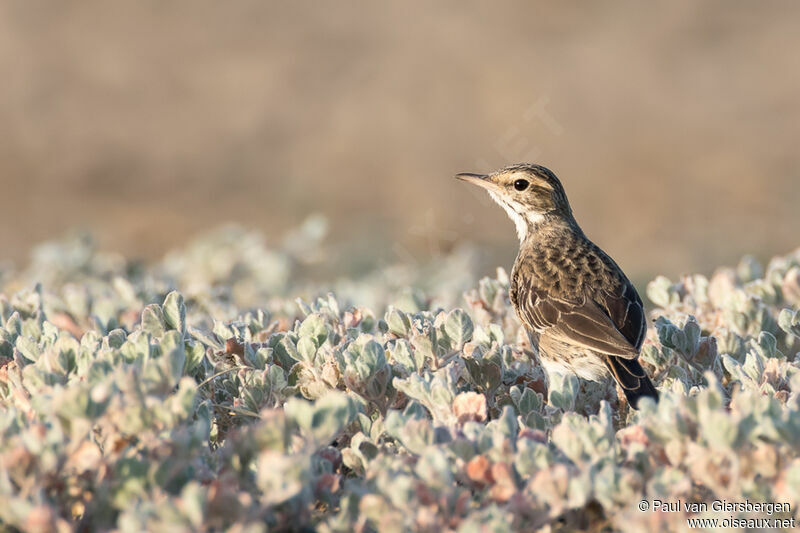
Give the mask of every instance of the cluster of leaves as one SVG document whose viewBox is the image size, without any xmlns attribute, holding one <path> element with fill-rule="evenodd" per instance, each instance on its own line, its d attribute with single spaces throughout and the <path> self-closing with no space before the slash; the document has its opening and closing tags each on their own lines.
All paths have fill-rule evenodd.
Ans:
<svg viewBox="0 0 800 533">
<path fill-rule="evenodd" d="M 291 283 L 292 250 L 267 248 L 251 234 L 227 230 L 170 255 L 164 262 L 147 269 L 83 248 L 54 245 L 40 251 L 29 272 L 9 273 L 0 303 L 0 505 L 0 527 L 37 531 L 112 529 L 123 531 L 280 530 L 359 531 L 460 531 L 607 528 L 620 530 L 683 529 L 685 514 L 641 512 L 636 505 L 643 499 L 695 502 L 717 499 L 788 502 L 795 511 L 800 502 L 800 252 L 773 260 L 764 272 L 751 258 L 710 278 L 690 276 L 675 283 L 658 277 L 646 292 L 658 307 L 641 358 L 662 394 L 658 406 L 646 399 L 638 412 L 620 405 L 613 385 L 579 381 L 571 376 L 544 376 L 507 299 L 508 278 L 502 270 L 461 295 L 462 309 L 410 289 L 379 297 L 397 304 L 378 309 L 332 294 L 296 300 L 292 296 L 316 290 Z M 385 280 L 374 274 L 363 279 L 358 292 L 386 293 Z"/>
</svg>

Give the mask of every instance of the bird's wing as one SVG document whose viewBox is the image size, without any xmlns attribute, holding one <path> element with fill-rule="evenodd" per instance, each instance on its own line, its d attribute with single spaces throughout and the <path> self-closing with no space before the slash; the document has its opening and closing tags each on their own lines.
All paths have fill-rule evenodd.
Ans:
<svg viewBox="0 0 800 533">
<path fill-rule="evenodd" d="M 568 344 L 584 347 L 596 352 L 626 359 L 636 359 L 645 334 L 646 324 L 642 304 L 636 292 L 627 280 L 613 294 L 600 290 L 595 294 L 583 294 L 578 297 L 570 298 L 554 295 L 540 287 L 530 286 L 518 286 L 516 297 L 521 318 L 528 327 L 541 334 L 545 333 Z"/>
<path fill-rule="evenodd" d="M 627 279 L 623 279 L 616 291 L 604 291 L 596 295 L 593 299 L 609 317 L 619 331 L 632 346 L 638 351 L 641 347 L 646 335 L 647 326 L 643 303 L 634 287 Z"/>
</svg>

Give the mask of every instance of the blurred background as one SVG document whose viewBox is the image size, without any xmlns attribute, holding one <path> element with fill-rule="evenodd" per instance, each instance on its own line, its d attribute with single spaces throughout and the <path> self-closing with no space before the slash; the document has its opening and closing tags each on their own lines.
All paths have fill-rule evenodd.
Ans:
<svg viewBox="0 0 800 533">
<path fill-rule="evenodd" d="M 79 227 L 93 232 L 101 248 L 153 260 L 192 237 L 231 221 L 260 230 L 273 242 L 316 212 L 327 219 L 329 255 L 322 275 L 351 275 L 381 262 L 424 262 L 465 242 L 476 243 L 487 274 L 497 265 L 511 266 L 517 245 L 512 224 L 501 209 L 451 176 L 460 171 L 486 172 L 519 161 L 540 162 L 560 175 L 584 231 L 611 254 L 638 284 L 658 273 L 709 272 L 715 265 L 736 263 L 745 252 L 764 259 L 800 246 L 800 154 L 800 4 L 681 0 L 648 7 L 634 1 L 597 4 L 508 2 L 502 5 L 473 2 L 418 4 L 398 0 L 378 3 L 151 1 L 109 3 L 96 0 L 57 2 L 28 0 L 0 3 L 0 259 L 24 265 L 31 247 Z"/>
</svg>

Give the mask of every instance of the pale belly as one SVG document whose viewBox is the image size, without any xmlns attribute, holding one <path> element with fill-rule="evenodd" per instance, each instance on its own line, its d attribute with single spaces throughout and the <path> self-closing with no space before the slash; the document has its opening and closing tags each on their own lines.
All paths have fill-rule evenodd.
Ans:
<svg viewBox="0 0 800 533">
<path fill-rule="evenodd" d="M 541 336 L 538 343 L 538 355 L 541 363 L 547 373 L 573 374 L 582 379 L 593 381 L 603 381 L 611 376 L 602 356 L 591 351 L 549 339 Z"/>
<path fill-rule="evenodd" d="M 586 356 L 576 356 L 572 359 L 568 361 L 561 358 L 550 358 L 540 354 L 540 359 L 541 363 L 548 375 L 552 373 L 565 374 L 573 374 L 580 378 L 591 381 L 603 381 L 610 376 L 608 369 L 599 357 L 593 354 Z"/>
</svg>

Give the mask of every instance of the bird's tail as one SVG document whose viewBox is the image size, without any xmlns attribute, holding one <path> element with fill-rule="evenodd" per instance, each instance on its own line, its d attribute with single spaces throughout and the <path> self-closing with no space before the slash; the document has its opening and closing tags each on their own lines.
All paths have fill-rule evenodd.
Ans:
<svg viewBox="0 0 800 533">
<path fill-rule="evenodd" d="M 636 359 L 625 359 L 620 357 L 610 356 L 606 356 L 605 362 L 615 379 L 622 389 L 631 406 L 637 408 L 638 402 L 641 397 L 651 397 L 657 404 L 658 400 L 658 393 L 653 384 L 642 367 Z"/>
</svg>

